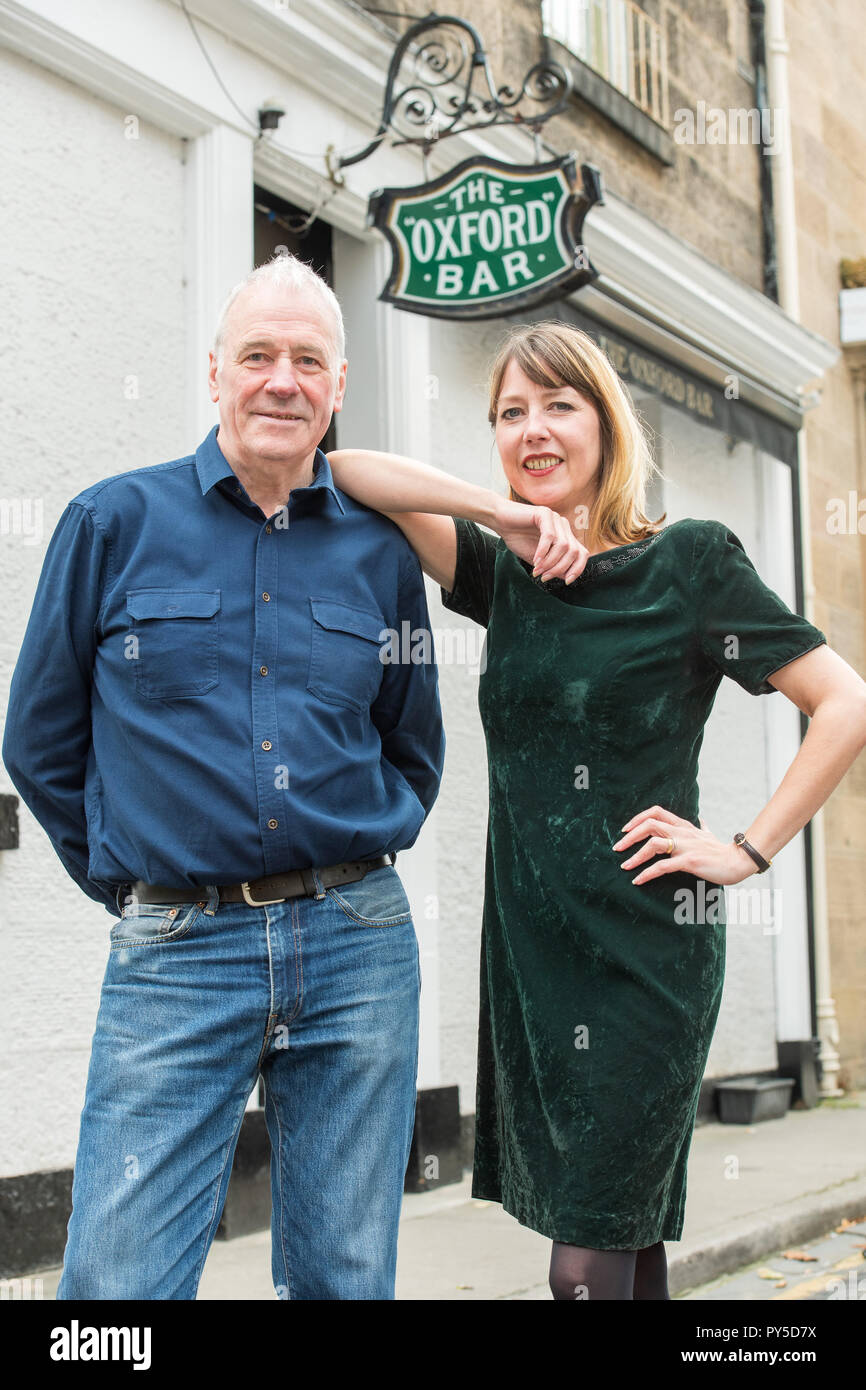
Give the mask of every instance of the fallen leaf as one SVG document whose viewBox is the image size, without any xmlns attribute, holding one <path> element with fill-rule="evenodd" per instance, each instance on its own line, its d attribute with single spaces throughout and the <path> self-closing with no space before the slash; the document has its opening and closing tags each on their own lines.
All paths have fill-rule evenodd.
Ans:
<svg viewBox="0 0 866 1390">
<path fill-rule="evenodd" d="M 817 1262 L 818 1258 L 803 1251 L 790 1250 L 783 1253 L 781 1257 L 792 1260 L 807 1262 Z"/>
<path fill-rule="evenodd" d="M 781 1272 L 772 1270 L 773 1269 L 765 1267 L 757 1271 L 757 1276 L 763 1279 L 773 1280 L 777 1280 L 783 1277 Z"/>
<path fill-rule="evenodd" d="M 843 1218 L 842 1223 L 834 1229 L 838 1232 L 842 1232 L 850 1227 L 862 1224 L 866 1221 L 866 1216 L 861 1216 L 863 1217 L 851 1219 Z"/>
<path fill-rule="evenodd" d="M 474 1286 L 466 1284 L 459 1284 L 455 1287 L 459 1290 L 470 1290 L 474 1289 Z"/>
</svg>

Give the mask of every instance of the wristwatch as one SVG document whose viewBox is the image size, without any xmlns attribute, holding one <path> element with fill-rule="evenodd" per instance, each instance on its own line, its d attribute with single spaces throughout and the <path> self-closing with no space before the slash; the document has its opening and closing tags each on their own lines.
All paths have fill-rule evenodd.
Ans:
<svg viewBox="0 0 866 1390">
<path fill-rule="evenodd" d="M 757 866 L 759 873 L 763 873 L 770 868 L 772 861 L 765 859 L 755 847 L 748 842 L 743 832 L 737 832 L 733 837 L 733 842 L 739 846 L 749 854 Z"/>
</svg>

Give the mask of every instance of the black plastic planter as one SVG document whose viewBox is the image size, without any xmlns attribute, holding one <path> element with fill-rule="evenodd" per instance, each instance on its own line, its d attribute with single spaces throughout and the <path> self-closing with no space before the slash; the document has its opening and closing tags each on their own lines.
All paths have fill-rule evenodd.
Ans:
<svg viewBox="0 0 866 1390">
<path fill-rule="evenodd" d="M 794 1080 L 790 1078 L 777 1078 L 763 1079 L 746 1077 L 718 1083 L 715 1088 L 718 1101 L 718 1112 L 721 1123 L 751 1124 L 784 1116 L 790 1105 Z"/>
</svg>

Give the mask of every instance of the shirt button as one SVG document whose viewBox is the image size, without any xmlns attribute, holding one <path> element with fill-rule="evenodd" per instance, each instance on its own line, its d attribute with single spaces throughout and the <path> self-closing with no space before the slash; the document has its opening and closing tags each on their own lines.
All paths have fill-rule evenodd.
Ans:
<svg viewBox="0 0 866 1390">
<path fill-rule="evenodd" d="M 260 674 L 265 677 L 268 673 L 268 667 L 264 665 L 260 667 Z"/>
<path fill-rule="evenodd" d="M 264 592 L 262 595 L 263 600 L 266 602 L 270 601 L 270 596 L 268 592 Z"/>
<path fill-rule="evenodd" d="M 272 743 L 268 740 L 264 740 L 261 745 L 262 749 L 269 751 L 272 747 Z"/>
<path fill-rule="evenodd" d="M 265 530 L 267 534 L 271 534 L 272 530 L 272 528 L 269 524 L 267 524 Z"/>
<path fill-rule="evenodd" d="M 275 819 L 270 819 L 267 824 L 268 824 L 268 828 L 272 829 L 276 829 L 278 826 L 278 821 Z"/>
</svg>

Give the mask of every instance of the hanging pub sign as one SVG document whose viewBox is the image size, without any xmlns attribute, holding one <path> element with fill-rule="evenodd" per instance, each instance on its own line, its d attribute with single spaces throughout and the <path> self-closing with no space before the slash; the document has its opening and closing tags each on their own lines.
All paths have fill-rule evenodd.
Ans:
<svg viewBox="0 0 866 1390">
<path fill-rule="evenodd" d="M 601 173 L 589 163 L 580 165 L 581 187 L 577 183 L 575 154 L 568 154 L 546 163 L 512 164 L 482 157 L 470 158 L 434 180 L 415 187 L 379 189 L 369 200 L 368 220 L 386 235 L 392 250 L 392 269 L 380 298 L 403 309 L 430 316 L 463 319 L 493 318 L 547 302 L 598 277 L 580 238 L 585 215 L 594 204 L 603 202 Z M 431 13 L 413 21 L 391 54 L 379 127 L 364 149 L 327 162 L 332 180 L 339 186 L 343 169 L 367 159 L 388 137 L 393 145 L 420 147 L 425 163 L 430 150 L 449 138 L 508 124 L 533 135 L 536 161 L 540 161 L 542 125 L 567 109 L 573 84 L 569 71 L 546 56 L 529 68 L 520 81 L 497 85 L 478 30 L 466 18 Z"/>
<path fill-rule="evenodd" d="M 591 165 L 581 165 L 582 187 L 577 187 L 575 155 L 570 154 L 547 163 L 516 165 L 486 158 L 470 158 L 431 182 L 413 187 L 381 189 L 371 196 L 367 219 L 385 233 L 392 250 L 391 274 L 379 298 L 403 309 L 429 316 L 460 319 L 488 319 L 543 303 L 598 277 L 580 237 L 585 215 L 594 204 L 602 201 L 600 173 Z"/>
</svg>

